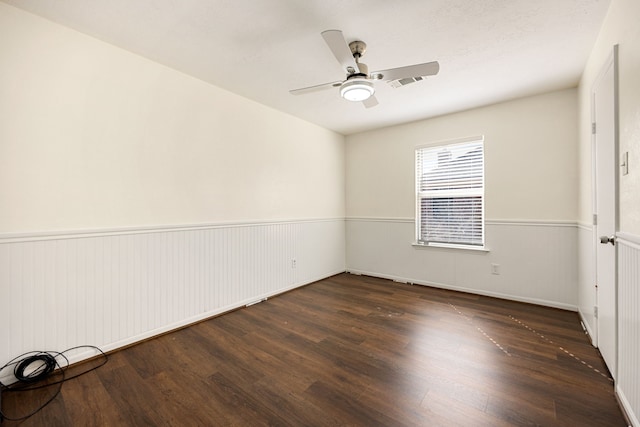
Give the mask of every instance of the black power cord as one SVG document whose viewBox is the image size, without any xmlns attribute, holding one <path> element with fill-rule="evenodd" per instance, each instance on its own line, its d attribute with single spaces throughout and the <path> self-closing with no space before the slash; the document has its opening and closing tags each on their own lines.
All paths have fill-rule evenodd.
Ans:
<svg viewBox="0 0 640 427">
<path fill-rule="evenodd" d="M 5 385 L 0 380 L 0 399 L 3 392 L 24 392 L 58 385 L 57 389 L 47 401 L 28 414 L 18 417 L 10 417 L 3 412 L 0 400 L 0 422 L 4 420 L 19 421 L 30 417 L 51 403 L 60 393 L 63 383 L 92 371 L 104 365 L 108 360 L 108 356 L 98 347 L 90 345 L 83 345 L 70 348 L 61 352 L 45 351 L 35 351 L 25 353 L 16 357 L 0 368 L 0 374 L 6 369 L 13 368 L 13 374 L 17 381 L 9 385 Z M 69 377 L 64 374 L 71 363 L 65 354 L 81 348 L 95 349 L 99 352 L 102 359 L 102 363 Z M 48 381 L 43 384 L 35 384 L 48 378 L 55 373 L 60 373 L 61 379 L 54 381 Z"/>
</svg>

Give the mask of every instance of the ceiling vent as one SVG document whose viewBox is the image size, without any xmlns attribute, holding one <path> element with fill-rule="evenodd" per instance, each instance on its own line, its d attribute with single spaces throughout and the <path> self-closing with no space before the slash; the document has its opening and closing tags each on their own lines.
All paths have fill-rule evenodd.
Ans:
<svg viewBox="0 0 640 427">
<path fill-rule="evenodd" d="M 424 80 L 424 78 L 419 76 L 417 77 L 411 77 L 394 80 L 388 81 L 389 84 L 394 88 L 398 88 L 416 82 Z"/>
</svg>

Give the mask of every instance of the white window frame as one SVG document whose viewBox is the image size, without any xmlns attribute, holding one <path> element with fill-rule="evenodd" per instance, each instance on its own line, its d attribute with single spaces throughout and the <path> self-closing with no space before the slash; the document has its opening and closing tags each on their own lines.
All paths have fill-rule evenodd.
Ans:
<svg viewBox="0 0 640 427">
<path fill-rule="evenodd" d="M 438 142 L 417 146 L 415 150 L 415 195 L 416 193 L 415 240 L 414 245 L 419 246 L 428 246 L 488 251 L 485 245 L 485 231 L 486 229 L 484 212 L 485 208 L 485 173 L 484 146 L 484 136 L 476 136 L 471 137 Z M 422 223 L 427 219 L 422 217 L 422 200 L 428 198 L 434 198 L 435 192 L 421 191 L 420 184 L 421 184 L 422 166 L 418 163 L 425 150 L 436 151 L 444 150 L 448 147 L 459 146 L 463 144 L 473 143 L 478 141 L 482 150 L 482 169 L 481 188 L 461 189 L 451 189 L 453 190 L 439 189 L 437 195 L 444 198 L 471 197 L 480 197 L 481 203 L 480 214 L 481 218 L 480 223 L 480 241 L 478 241 L 476 232 L 475 242 L 470 241 L 466 242 L 452 242 L 428 241 L 422 238 Z"/>
</svg>

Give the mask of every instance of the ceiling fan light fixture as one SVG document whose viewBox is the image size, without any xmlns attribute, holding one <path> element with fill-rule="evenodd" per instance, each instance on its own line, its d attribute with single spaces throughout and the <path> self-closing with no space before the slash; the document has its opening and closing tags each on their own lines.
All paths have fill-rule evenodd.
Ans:
<svg viewBox="0 0 640 427">
<path fill-rule="evenodd" d="M 352 79 L 343 83 L 340 88 L 340 94 L 343 98 L 347 100 L 356 102 L 363 101 L 369 98 L 374 94 L 375 90 L 372 82 L 364 79 Z"/>
</svg>

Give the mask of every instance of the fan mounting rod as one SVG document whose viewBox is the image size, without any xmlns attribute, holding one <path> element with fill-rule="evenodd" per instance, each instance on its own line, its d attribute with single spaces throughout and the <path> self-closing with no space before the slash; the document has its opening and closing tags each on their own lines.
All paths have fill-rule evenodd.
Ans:
<svg viewBox="0 0 640 427">
<path fill-rule="evenodd" d="M 354 41 L 348 44 L 352 55 L 357 66 L 357 68 L 347 67 L 348 74 L 347 79 L 355 77 L 368 77 L 368 68 L 366 64 L 360 62 L 359 60 L 366 51 L 367 46 L 365 42 L 361 41 Z"/>
</svg>

